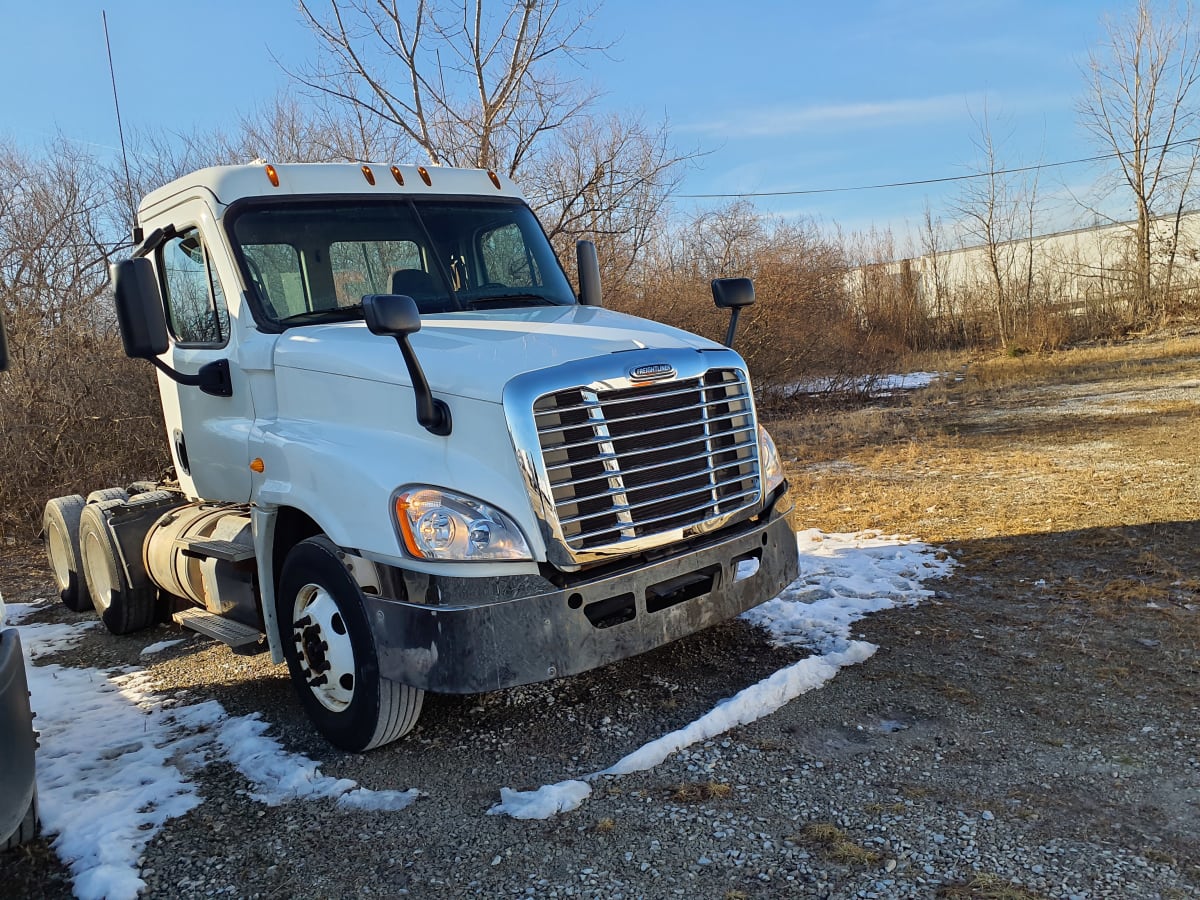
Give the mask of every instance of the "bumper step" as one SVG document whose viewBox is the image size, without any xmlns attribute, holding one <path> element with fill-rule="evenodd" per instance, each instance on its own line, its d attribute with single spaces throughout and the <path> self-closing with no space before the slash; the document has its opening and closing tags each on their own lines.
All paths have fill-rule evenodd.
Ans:
<svg viewBox="0 0 1200 900">
<path fill-rule="evenodd" d="M 191 608 L 174 612 L 171 617 L 177 624 L 222 642 L 236 649 L 251 644 L 257 645 L 263 635 L 256 629 L 198 608 Z"/>
</svg>

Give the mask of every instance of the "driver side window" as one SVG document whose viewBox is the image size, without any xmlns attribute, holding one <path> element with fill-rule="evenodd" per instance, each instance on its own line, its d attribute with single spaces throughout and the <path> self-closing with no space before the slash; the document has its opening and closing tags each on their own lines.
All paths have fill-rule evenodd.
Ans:
<svg viewBox="0 0 1200 900">
<path fill-rule="evenodd" d="M 159 266 L 162 277 L 167 316 L 171 331 L 177 342 L 183 344 L 223 345 L 227 342 L 229 333 L 229 319 L 224 296 L 205 247 L 197 229 L 191 228 L 166 242 L 160 250 Z"/>
</svg>

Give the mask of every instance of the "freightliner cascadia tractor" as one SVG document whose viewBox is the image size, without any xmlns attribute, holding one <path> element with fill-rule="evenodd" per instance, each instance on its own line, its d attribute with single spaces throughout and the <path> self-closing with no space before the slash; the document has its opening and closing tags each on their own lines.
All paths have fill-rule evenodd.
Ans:
<svg viewBox="0 0 1200 900">
<path fill-rule="evenodd" d="M 202 169 L 154 191 L 140 205 L 133 257 L 112 267 L 124 352 L 155 365 L 174 470 L 172 478 L 50 500 L 43 519 L 47 552 L 63 601 L 74 610 L 95 609 L 109 630 L 122 635 L 168 619 L 246 652 L 268 649 L 275 663 L 286 662 L 301 702 L 316 728 L 335 745 L 356 752 L 381 746 L 414 728 L 426 692 L 478 693 L 568 676 L 644 652 L 737 615 L 775 595 L 798 574 L 785 480 L 772 440 L 758 423 L 746 363 L 729 346 L 602 307 L 595 245 L 579 243 L 580 293 L 576 296 L 542 229 L 516 187 L 490 171 L 379 165 L 251 165 Z M 733 316 L 754 299 L 748 279 L 714 281 L 714 299 Z"/>
</svg>

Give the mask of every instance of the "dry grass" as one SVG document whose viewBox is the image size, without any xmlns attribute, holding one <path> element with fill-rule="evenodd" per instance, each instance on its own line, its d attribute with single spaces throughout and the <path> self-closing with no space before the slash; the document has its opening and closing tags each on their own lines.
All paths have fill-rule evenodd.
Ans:
<svg viewBox="0 0 1200 900">
<path fill-rule="evenodd" d="M 970 369 L 971 379 L 977 387 L 986 388 L 1041 382 L 1068 384 L 1090 381 L 1099 374 L 1109 378 L 1114 375 L 1146 377 L 1174 373 L 1189 368 L 1200 353 L 1200 336 L 1167 336 L 1158 338 L 1017 356 L 997 355 L 976 360 Z"/>
<path fill-rule="evenodd" d="M 973 877 L 970 881 L 957 884 L 946 884 L 939 887 L 936 896 L 940 898 L 954 898 L 961 900 L 968 898 L 975 900 L 1039 900 L 1044 896 L 1014 884 L 996 875 L 986 873 L 982 873 Z"/>
<path fill-rule="evenodd" d="M 670 798 L 673 802 L 682 803 L 693 803 L 704 802 L 715 799 L 723 799 L 729 797 L 732 792 L 732 787 L 724 783 L 710 781 L 699 783 L 682 783 L 671 789 Z"/>
<path fill-rule="evenodd" d="M 795 843 L 804 843 L 819 849 L 823 857 L 829 860 L 849 865 L 871 865 L 879 862 L 883 858 L 880 853 L 868 849 L 853 841 L 845 831 L 830 823 L 810 823 L 798 834 L 787 839 Z"/>
<path fill-rule="evenodd" d="M 796 525 L 840 532 L 873 527 L 939 542 L 1193 519 L 1200 499 L 1193 473 L 1196 446 L 1200 446 L 1200 404 L 1189 389 L 1200 376 L 1200 337 L 1077 350 L 1017 359 L 998 357 L 976 363 L 962 382 L 912 395 L 903 401 L 850 410 L 822 410 L 770 425 L 784 457 L 797 505 Z"/>
</svg>

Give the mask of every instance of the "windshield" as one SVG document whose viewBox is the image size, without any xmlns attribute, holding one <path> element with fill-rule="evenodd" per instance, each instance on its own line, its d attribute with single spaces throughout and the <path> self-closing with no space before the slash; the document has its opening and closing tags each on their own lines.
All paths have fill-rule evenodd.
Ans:
<svg viewBox="0 0 1200 900">
<path fill-rule="evenodd" d="M 361 317 L 361 297 L 370 294 L 406 294 L 415 300 L 422 314 L 542 305 L 573 305 L 574 294 L 537 220 L 527 206 L 518 201 L 469 199 L 389 200 L 330 198 L 247 204 L 231 214 L 230 233 L 261 316 L 268 323 L 284 327 Z"/>
</svg>

